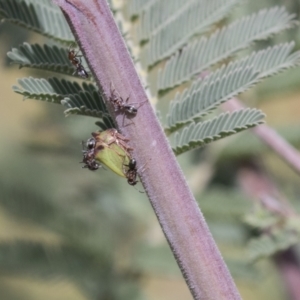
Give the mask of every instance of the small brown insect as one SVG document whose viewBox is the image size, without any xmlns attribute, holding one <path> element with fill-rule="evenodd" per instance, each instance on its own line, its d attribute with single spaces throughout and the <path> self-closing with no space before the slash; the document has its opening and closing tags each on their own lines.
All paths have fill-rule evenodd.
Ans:
<svg viewBox="0 0 300 300">
<path fill-rule="evenodd" d="M 81 63 L 81 59 L 82 55 L 78 55 L 79 51 L 75 52 L 75 50 L 71 48 L 71 46 L 70 45 L 68 52 L 68 58 L 69 60 L 73 65 L 76 68 L 74 73 L 72 75 L 76 74 L 83 78 L 88 78 L 88 74 L 84 68 Z"/>
<path fill-rule="evenodd" d="M 71 48 L 71 45 L 68 50 L 68 58 L 71 63 L 76 67 L 81 63 L 80 58 L 81 56 L 82 58 L 82 55 L 78 55 L 79 51 L 75 52 L 75 50 Z"/>
</svg>

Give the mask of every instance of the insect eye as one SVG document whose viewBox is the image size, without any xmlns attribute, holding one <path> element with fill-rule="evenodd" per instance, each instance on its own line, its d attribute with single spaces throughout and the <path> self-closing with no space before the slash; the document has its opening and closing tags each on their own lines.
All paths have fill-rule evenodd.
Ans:
<svg viewBox="0 0 300 300">
<path fill-rule="evenodd" d="M 93 139 L 89 139 L 86 144 L 87 149 L 90 150 L 94 148 L 96 143 L 95 144 L 95 140 L 92 138 Z"/>
</svg>

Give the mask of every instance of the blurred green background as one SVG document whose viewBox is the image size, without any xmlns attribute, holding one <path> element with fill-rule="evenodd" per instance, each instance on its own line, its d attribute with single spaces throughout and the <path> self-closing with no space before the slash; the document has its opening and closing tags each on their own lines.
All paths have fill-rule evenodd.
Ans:
<svg viewBox="0 0 300 300">
<path fill-rule="evenodd" d="M 65 118 L 61 106 L 32 100 L 22 101 L 21 96 L 13 93 L 11 87 L 19 78 L 27 76 L 45 77 L 53 75 L 26 69 L 19 70 L 15 65 L 10 65 L 5 53 L 22 42 L 41 42 L 41 38 L 10 24 L 2 24 L 0 28 L 1 54 L 0 150 L 0 299 L 10 300 L 43 299 L 79 299 L 144 299 L 167 300 L 192 299 L 170 251 L 146 196 L 127 184 L 125 180 L 104 169 L 93 172 L 81 168 L 81 141 L 90 137 L 90 133 L 96 130 L 95 119 L 77 116 Z M 277 300 L 289 299 L 278 268 L 272 257 L 260 260 L 251 266 L 247 262 L 247 242 L 254 230 L 244 223 L 243 218 L 252 211 L 252 206 L 236 185 L 237 170 L 241 161 L 258 159 L 276 183 L 278 188 L 292 204 L 295 211 L 299 205 L 299 177 L 282 161 L 252 137 L 250 131 L 213 144 L 203 150 L 197 150 L 178 157 L 188 181 L 198 200 L 211 229 L 237 283 L 244 300 L 272 299 Z M 267 123 L 279 129 L 287 139 L 297 147 L 300 142 L 299 124 L 300 70 L 296 68 L 268 80 L 242 97 L 248 105 L 259 107 L 267 114 Z M 274 0 L 256 0 L 237 9 L 234 16 L 283 2 Z M 256 47 L 264 46 L 286 40 L 296 40 L 299 49 L 299 28 L 288 31 L 270 41 L 266 41 Z M 283 1 L 289 10 L 299 14 L 299 1 Z"/>
</svg>

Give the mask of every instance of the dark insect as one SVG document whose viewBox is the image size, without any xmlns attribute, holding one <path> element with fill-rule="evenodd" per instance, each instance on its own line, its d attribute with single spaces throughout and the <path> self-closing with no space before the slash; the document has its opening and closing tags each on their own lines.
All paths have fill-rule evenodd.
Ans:
<svg viewBox="0 0 300 300">
<path fill-rule="evenodd" d="M 82 140 L 83 152 L 83 161 L 80 163 L 84 163 L 84 166 L 81 168 L 87 168 L 90 170 L 94 171 L 98 169 L 102 166 L 98 163 L 96 161 L 94 157 L 94 150 L 96 143 L 95 139 L 94 138 L 90 138 L 86 143 L 85 145 L 83 141 Z"/>
<path fill-rule="evenodd" d="M 85 152 L 83 155 L 83 159 L 82 163 L 86 164 L 81 168 L 87 168 L 92 171 L 98 170 L 100 166 L 100 164 L 95 161 L 95 159 L 90 157 L 88 152 Z"/>
<path fill-rule="evenodd" d="M 109 99 L 113 105 L 115 110 L 116 111 L 120 111 L 124 113 L 133 117 L 137 114 L 139 106 L 138 108 L 133 105 L 135 103 L 131 104 L 127 104 L 129 97 L 125 100 L 121 97 L 117 95 L 115 89 L 112 89 L 112 84 L 111 87 L 111 95 Z M 141 106 L 146 100 L 139 105 Z"/>
<path fill-rule="evenodd" d="M 85 69 L 84 68 L 81 64 L 79 64 L 76 69 L 74 74 L 78 74 L 80 77 L 84 78 L 88 78 L 89 76 Z"/>
<path fill-rule="evenodd" d="M 137 175 L 136 160 L 132 158 L 130 160 L 128 165 L 123 165 L 126 167 L 128 167 L 128 169 L 125 173 L 125 175 L 127 179 L 128 184 L 133 186 L 137 184 Z"/>
<path fill-rule="evenodd" d="M 137 173 L 136 160 L 132 158 L 131 158 L 128 165 L 123 164 L 125 165 L 124 166 L 128 168 L 126 171 L 124 169 L 124 173 L 127 179 L 128 184 L 134 186 L 138 183 L 137 177 Z M 140 193 L 145 193 L 142 191 L 137 189 Z"/>
<path fill-rule="evenodd" d="M 93 150 L 95 148 L 96 144 L 96 142 L 94 138 L 91 138 L 87 140 L 86 145 L 87 150 Z"/>
<path fill-rule="evenodd" d="M 82 55 L 78 55 L 78 52 L 80 51 L 75 52 L 75 50 L 70 48 L 69 46 L 68 54 L 68 58 L 75 68 L 76 68 L 74 73 L 72 75 L 76 74 L 83 78 L 88 78 L 88 74 L 84 68 L 81 63 L 81 59 Z"/>
<path fill-rule="evenodd" d="M 122 111 L 132 116 L 134 116 L 137 114 L 138 110 L 134 105 L 126 104 L 128 102 L 129 98 L 129 96 L 125 101 L 122 97 L 118 97 L 114 96 L 115 97 L 111 97 L 110 100 L 113 104 L 115 109 L 115 111 Z"/>
</svg>

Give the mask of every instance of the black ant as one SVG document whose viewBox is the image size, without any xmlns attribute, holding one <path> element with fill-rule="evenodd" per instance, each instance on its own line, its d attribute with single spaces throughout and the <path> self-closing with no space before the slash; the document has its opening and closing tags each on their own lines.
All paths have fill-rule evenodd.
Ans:
<svg viewBox="0 0 300 300">
<path fill-rule="evenodd" d="M 117 110 L 122 111 L 132 116 L 134 116 L 137 114 L 138 110 L 134 105 L 126 104 L 128 102 L 129 98 L 129 97 L 125 100 L 121 97 L 118 98 L 116 97 L 112 98 L 110 98 L 110 99 L 114 106 L 116 112 Z"/>
<path fill-rule="evenodd" d="M 86 164 L 82 167 L 84 168 L 88 168 L 90 170 L 94 171 L 98 169 L 102 166 L 98 163 L 96 161 L 94 157 L 94 150 L 96 143 L 95 139 L 91 138 L 86 142 L 85 146 L 83 141 L 82 140 L 83 152 L 83 160 L 84 161 L 80 162 Z M 85 148 L 86 146 L 86 150 Z"/>
<path fill-rule="evenodd" d="M 131 158 L 128 165 L 123 165 L 129 168 L 128 169 L 125 173 L 125 175 L 127 179 L 128 184 L 133 186 L 137 184 L 137 182 L 138 182 L 136 178 L 137 178 L 137 174 L 136 161 L 135 159 Z"/>
<path fill-rule="evenodd" d="M 78 74 L 80 77 L 85 78 L 85 79 L 89 77 L 88 73 L 86 71 L 82 65 L 80 64 L 79 64 L 76 69 L 74 74 Z"/>
<path fill-rule="evenodd" d="M 109 99 L 113 105 L 115 110 L 116 111 L 120 111 L 132 117 L 133 117 L 137 114 L 138 110 L 138 109 L 143 103 L 147 101 L 142 102 L 138 108 L 133 105 L 135 103 L 131 104 L 127 104 L 129 97 L 125 100 L 121 97 L 116 95 L 115 90 L 116 89 L 112 89 L 112 84 L 110 88 L 111 92 L 111 95 Z"/>
<path fill-rule="evenodd" d="M 75 50 L 69 47 L 68 54 L 68 58 L 69 60 L 73 65 L 76 69 L 74 73 L 71 75 L 77 74 L 81 77 L 83 78 L 87 78 L 89 77 L 88 74 L 84 68 L 81 63 L 81 59 L 82 55 L 78 55 L 78 52 L 80 51 L 75 52 Z"/>
<path fill-rule="evenodd" d="M 127 179 L 128 184 L 134 186 L 139 182 L 137 179 L 137 173 L 136 160 L 133 158 L 131 158 L 128 165 L 126 165 L 124 164 L 125 167 L 128 167 L 127 171 L 124 170 L 125 176 Z M 137 190 L 141 193 L 145 193 L 143 191 Z"/>
<path fill-rule="evenodd" d="M 87 168 L 92 171 L 98 170 L 101 165 L 97 163 L 95 159 L 90 157 L 89 157 L 88 153 L 84 153 L 83 155 L 83 159 L 82 163 L 86 163 L 85 164 L 82 168 Z"/>
</svg>

